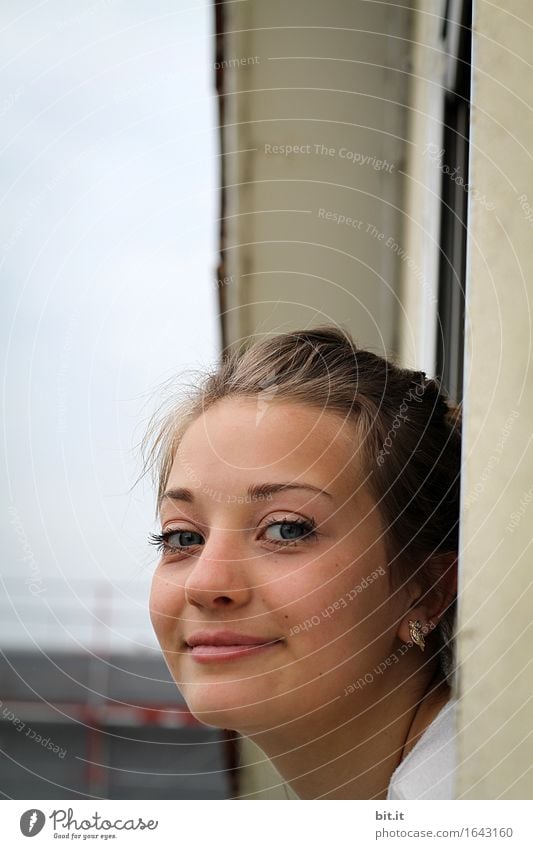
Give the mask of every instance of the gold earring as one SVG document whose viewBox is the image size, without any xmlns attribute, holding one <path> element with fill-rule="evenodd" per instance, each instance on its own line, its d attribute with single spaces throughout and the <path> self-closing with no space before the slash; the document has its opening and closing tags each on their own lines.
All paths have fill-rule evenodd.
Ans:
<svg viewBox="0 0 533 849">
<path fill-rule="evenodd" d="M 425 647 L 425 641 L 420 620 L 416 619 L 417 620 L 409 620 L 408 622 L 411 640 L 414 643 L 420 647 L 421 651 L 424 651 Z"/>
</svg>

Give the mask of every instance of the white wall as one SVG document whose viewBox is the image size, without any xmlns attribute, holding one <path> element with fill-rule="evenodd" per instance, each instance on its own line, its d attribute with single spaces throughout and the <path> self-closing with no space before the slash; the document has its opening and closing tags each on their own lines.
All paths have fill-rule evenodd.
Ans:
<svg viewBox="0 0 533 849">
<path fill-rule="evenodd" d="M 446 58 L 440 38 L 443 4 L 438 0 L 417 0 L 414 7 L 407 133 L 407 149 L 403 223 L 405 256 L 400 260 L 400 305 L 397 322 L 400 360 L 407 367 L 424 371 L 430 376 L 435 376 L 436 364 L 438 283 L 442 175 L 435 153 L 441 150 L 443 138 L 444 87 Z"/>
</svg>

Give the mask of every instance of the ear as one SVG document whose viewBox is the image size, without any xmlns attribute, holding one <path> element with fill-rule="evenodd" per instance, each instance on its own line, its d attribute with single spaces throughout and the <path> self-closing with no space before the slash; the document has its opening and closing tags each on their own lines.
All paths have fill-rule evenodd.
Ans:
<svg viewBox="0 0 533 849">
<path fill-rule="evenodd" d="M 401 621 L 397 633 L 399 639 L 406 643 L 411 641 L 411 635 L 409 625 L 410 620 L 420 620 L 424 636 L 436 628 L 440 620 L 457 596 L 458 582 L 458 552 L 443 553 L 432 558 L 431 563 L 432 572 L 437 576 L 431 588 L 424 594 L 419 590 L 417 598 Z"/>
</svg>

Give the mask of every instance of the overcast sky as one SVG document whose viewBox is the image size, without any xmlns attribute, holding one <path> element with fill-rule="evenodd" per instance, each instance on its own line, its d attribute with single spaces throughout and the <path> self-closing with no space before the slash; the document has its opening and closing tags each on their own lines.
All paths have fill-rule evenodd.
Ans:
<svg viewBox="0 0 533 849">
<path fill-rule="evenodd" d="M 0 216 L 2 386 L 5 432 L 2 455 L 5 471 L 1 505 L 3 594 L 0 612 L 0 639 L 3 645 L 75 646 L 92 644 L 136 651 L 155 644 L 147 614 L 147 592 L 154 559 L 145 542 L 153 519 L 152 493 L 146 485 L 129 492 L 139 468 L 134 449 L 154 401 L 147 401 L 160 382 L 185 368 L 200 368 L 215 361 L 220 347 L 216 284 L 218 195 L 217 103 L 214 89 L 212 4 L 188 0 L 128 0 L 19 2 L 2 3 L 0 15 L 2 68 L 0 105 L 1 137 Z"/>
</svg>

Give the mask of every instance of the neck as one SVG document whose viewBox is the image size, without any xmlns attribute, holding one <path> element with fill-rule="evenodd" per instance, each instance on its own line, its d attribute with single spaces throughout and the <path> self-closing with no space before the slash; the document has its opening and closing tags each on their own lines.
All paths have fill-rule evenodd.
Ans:
<svg viewBox="0 0 533 849">
<path fill-rule="evenodd" d="M 450 697 L 450 688 L 439 674 L 437 660 L 424 664 L 417 674 L 405 676 L 405 669 L 389 668 L 390 674 L 349 695 L 339 697 L 326 706 L 271 731 L 247 734 L 264 752 L 300 799 L 386 799 L 391 775 Z"/>
</svg>

